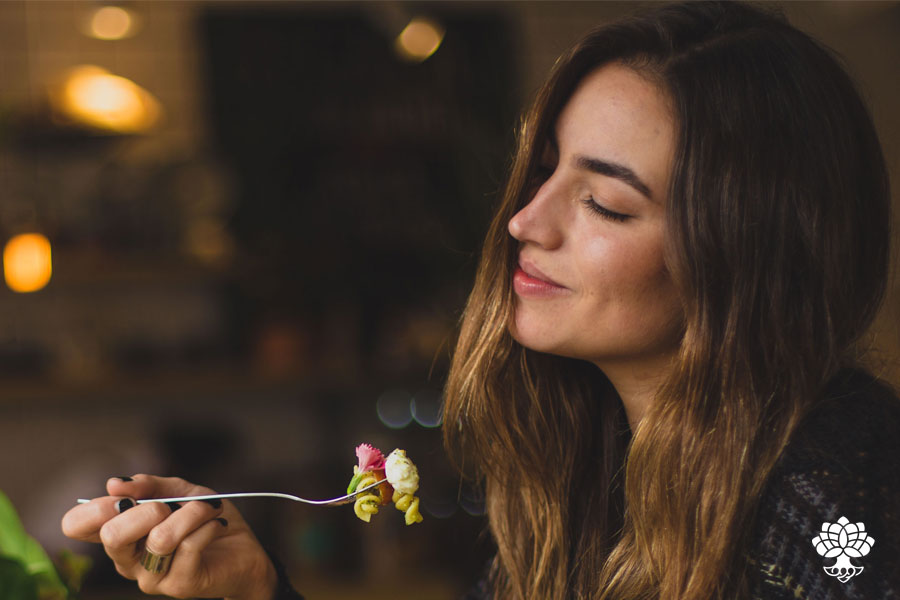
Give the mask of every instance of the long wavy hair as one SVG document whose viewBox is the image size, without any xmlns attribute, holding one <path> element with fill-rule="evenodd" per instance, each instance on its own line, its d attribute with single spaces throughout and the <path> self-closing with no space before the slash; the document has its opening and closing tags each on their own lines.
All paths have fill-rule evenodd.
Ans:
<svg viewBox="0 0 900 600">
<path fill-rule="evenodd" d="M 837 370 L 858 360 L 856 346 L 874 317 L 885 290 L 889 251 L 890 196 L 885 164 L 871 118 L 854 85 L 832 53 L 774 13 L 740 2 L 693 2 L 662 7 L 595 29 L 560 59 L 522 121 L 504 195 L 488 232 L 475 283 L 466 307 L 445 394 L 444 444 L 459 468 L 485 486 L 487 518 L 497 549 L 489 579 L 495 600 L 556 600 L 589 598 L 705 600 L 745 596 L 748 535 L 765 481 L 795 428 Z M 584 75 L 611 61 L 630 67 L 656 84 L 672 104 L 677 135 L 674 166 L 666 202 L 665 259 L 683 304 L 684 330 L 677 360 L 639 426 L 631 433 L 619 397 L 602 372 L 589 362 L 532 352 L 513 341 L 508 328 L 516 310 L 511 275 L 517 260 L 517 242 L 507 233 L 508 220 L 532 198 L 539 153 L 564 105 Z"/>
</svg>

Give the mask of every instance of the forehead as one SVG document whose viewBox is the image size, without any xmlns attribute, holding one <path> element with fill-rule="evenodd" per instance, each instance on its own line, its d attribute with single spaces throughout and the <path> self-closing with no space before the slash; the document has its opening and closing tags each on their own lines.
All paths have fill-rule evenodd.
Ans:
<svg viewBox="0 0 900 600">
<path fill-rule="evenodd" d="M 675 127 L 668 99 L 658 86 L 632 69 L 616 63 L 611 63 L 592 71 L 581 80 L 559 115 L 556 125 L 556 142 L 560 152 L 565 155 L 581 155 L 621 163 L 631 168 L 659 194 L 666 189 L 674 152 Z"/>
</svg>

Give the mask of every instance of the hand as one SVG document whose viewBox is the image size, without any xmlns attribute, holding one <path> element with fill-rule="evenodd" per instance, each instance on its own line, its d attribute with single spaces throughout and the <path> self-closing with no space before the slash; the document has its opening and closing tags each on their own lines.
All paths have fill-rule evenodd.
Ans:
<svg viewBox="0 0 900 600">
<path fill-rule="evenodd" d="M 134 499 L 173 497 L 216 493 L 208 488 L 197 486 L 178 478 L 166 478 L 136 474 L 130 481 L 114 477 L 107 482 L 108 495 L 70 509 L 62 518 L 62 530 L 69 538 L 102 544 L 121 575 L 136 582 L 145 594 L 160 594 L 178 598 L 213 597 L 246 600 L 270 600 L 274 593 L 276 577 L 273 565 L 248 526 L 230 501 L 191 501 L 172 507 L 164 503 L 135 504 Z M 161 555 L 174 554 L 169 571 L 157 574 L 151 573 L 139 563 L 144 545 L 154 553 Z"/>
</svg>

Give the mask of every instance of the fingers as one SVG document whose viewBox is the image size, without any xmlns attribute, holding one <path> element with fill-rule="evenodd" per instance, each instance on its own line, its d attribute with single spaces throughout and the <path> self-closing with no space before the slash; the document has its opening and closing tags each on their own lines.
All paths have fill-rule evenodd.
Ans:
<svg viewBox="0 0 900 600">
<path fill-rule="evenodd" d="M 182 508 L 154 527 L 147 535 L 146 546 L 158 554 L 170 554 L 180 547 L 191 534 L 222 513 L 222 503 L 219 499 L 212 501 L 195 501 L 184 504 Z"/>
<path fill-rule="evenodd" d="M 227 521 L 220 517 L 206 521 L 181 539 L 171 551 L 157 550 L 151 543 L 149 537 L 145 544 L 146 549 L 160 556 L 174 555 L 169 570 L 162 573 L 152 573 L 141 566 L 135 570 L 133 578 L 137 580 L 139 588 L 145 593 L 153 595 L 160 594 L 177 598 L 184 598 L 196 596 L 198 590 L 203 590 L 215 583 L 209 580 L 208 570 L 203 568 L 203 551 L 216 539 L 227 531 Z"/>
<path fill-rule="evenodd" d="M 100 542 L 99 532 L 102 526 L 108 521 L 135 504 L 130 498 L 114 497 L 108 497 L 97 498 L 86 504 L 79 505 L 69 510 L 63 517 L 61 524 L 63 532 L 66 536 L 77 540 L 96 543 Z"/>
<path fill-rule="evenodd" d="M 102 527 L 99 534 L 100 540 L 106 552 L 115 563 L 118 571 L 124 576 L 134 579 L 131 575 L 138 560 L 136 544 L 145 537 L 156 526 L 172 514 L 171 509 L 163 503 L 148 503 L 142 505 L 138 505 L 106 522 Z"/>
<path fill-rule="evenodd" d="M 103 526 L 121 512 L 119 502 L 124 499 L 160 498 L 161 497 L 210 494 L 215 492 L 209 488 L 198 486 L 179 478 L 158 477 L 141 474 L 130 477 L 112 477 L 107 482 L 107 489 L 111 496 L 96 498 L 89 503 L 77 506 L 68 511 L 63 517 L 61 524 L 64 535 L 77 540 L 96 543 L 101 542 L 100 531 Z"/>
<path fill-rule="evenodd" d="M 196 501 L 187 503 L 180 509 L 173 513 L 174 508 L 162 503 L 147 503 L 136 506 L 106 522 L 101 528 L 99 536 L 106 552 L 115 563 L 118 571 L 123 575 L 132 579 L 136 579 L 140 568 L 138 543 L 146 539 L 145 543 L 148 549 L 157 554 L 165 555 L 173 553 L 183 539 L 207 522 L 222 512 L 222 502 L 210 502 Z"/>
<path fill-rule="evenodd" d="M 107 482 L 107 490 L 110 495 L 117 496 L 126 496 L 140 499 L 151 498 L 177 497 L 182 496 L 211 494 L 216 492 L 208 488 L 196 485 L 180 478 L 172 477 L 159 477 L 142 474 L 138 474 L 130 477 L 112 477 Z"/>
<path fill-rule="evenodd" d="M 202 553 L 214 540 L 227 532 L 227 521 L 223 518 L 217 518 L 206 522 L 186 536 L 177 547 L 177 553 L 174 558 L 170 572 L 173 581 L 196 580 L 198 575 L 204 572 L 202 566 L 203 558 Z M 179 590 L 173 590 L 159 589 L 162 593 L 172 595 Z M 212 582 L 195 582 L 196 586 L 205 587 Z"/>
</svg>

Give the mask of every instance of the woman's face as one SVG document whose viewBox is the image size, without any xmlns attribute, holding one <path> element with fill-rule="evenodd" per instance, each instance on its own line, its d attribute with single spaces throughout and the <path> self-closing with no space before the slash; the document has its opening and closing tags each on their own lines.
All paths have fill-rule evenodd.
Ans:
<svg viewBox="0 0 900 600">
<path fill-rule="evenodd" d="M 582 80 L 560 114 L 555 127 L 555 139 L 548 140 L 541 163 L 542 173 L 532 200 L 509 221 L 508 230 L 519 243 L 518 266 L 513 276 L 516 295 L 515 319 L 510 328 L 513 337 L 526 347 L 543 352 L 589 360 L 602 368 L 651 366 L 669 358 L 678 347 L 683 311 L 663 259 L 664 219 L 667 187 L 673 159 L 674 125 L 665 96 L 652 84 L 625 66 L 610 64 L 593 71 Z"/>
</svg>

